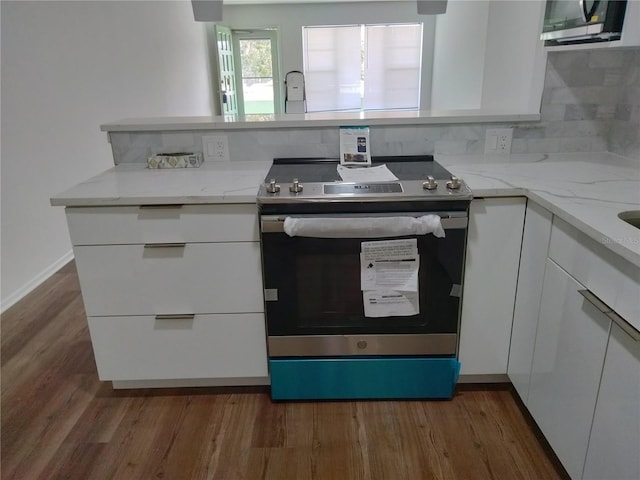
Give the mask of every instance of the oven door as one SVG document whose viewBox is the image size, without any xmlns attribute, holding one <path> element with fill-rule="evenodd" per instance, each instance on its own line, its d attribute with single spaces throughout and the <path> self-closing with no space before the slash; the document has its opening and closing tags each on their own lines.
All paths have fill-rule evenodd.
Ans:
<svg viewBox="0 0 640 480">
<path fill-rule="evenodd" d="M 445 232 L 444 238 L 438 238 L 432 234 L 397 237 L 389 236 L 378 238 L 318 238 L 287 235 L 284 231 L 285 216 L 270 215 L 261 217 L 261 233 L 267 326 L 270 356 L 390 355 L 455 355 L 457 344 L 468 217 L 466 211 L 438 212 Z M 417 314 L 397 316 L 366 316 L 365 312 L 361 279 L 361 254 L 363 242 L 399 239 L 415 238 L 419 256 Z M 330 216 L 336 218 L 360 220 L 364 217 L 378 217 L 386 214 L 346 214 Z M 393 217 L 404 216 L 417 217 L 431 213 L 394 213 Z M 311 215 L 316 219 L 323 215 Z"/>
</svg>

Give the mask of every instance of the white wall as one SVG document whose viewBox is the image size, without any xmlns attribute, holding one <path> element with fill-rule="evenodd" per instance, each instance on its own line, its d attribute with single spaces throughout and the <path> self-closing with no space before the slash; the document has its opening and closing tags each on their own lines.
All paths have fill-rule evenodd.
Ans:
<svg viewBox="0 0 640 480">
<path fill-rule="evenodd" d="M 423 62 L 421 97 L 421 109 L 430 109 L 431 73 L 435 16 L 418 15 L 416 0 L 408 1 L 393 0 L 386 2 L 334 3 L 302 4 L 246 5 L 225 5 L 223 9 L 223 19 L 220 23 L 235 29 L 256 29 L 268 27 L 278 27 L 280 39 L 279 48 L 281 62 L 280 69 L 283 79 L 286 73 L 293 70 L 303 71 L 302 27 L 313 25 L 344 25 L 370 23 L 394 23 L 423 22 Z"/>
<path fill-rule="evenodd" d="M 437 17 L 436 25 L 432 91 L 432 109 L 481 109 L 487 111 L 505 111 L 515 113 L 534 113 L 539 111 L 544 79 L 546 57 L 543 50 L 543 42 L 539 40 L 545 0 L 449 0 L 446 14 Z"/>
<path fill-rule="evenodd" d="M 542 29 L 545 0 L 520 0 L 518 1 L 492 1 L 489 8 L 486 52 L 484 64 L 484 75 L 481 108 L 496 110 L 515 109 L 521 112 L 539 112 L 545 72 L 546 56 L 543 46 L 543 41 L 538 38 Z"/>
<path fill-rule="evenodd" d="M 486 52 L 489 9 L 489 1 L 470 0 L 468 1 L 449 1 L 446 14 L 437 16 L 436 25 L 432 88 L 432 109 L 437 110 L 480 109 L 482 105 L 482 98 L 484 63 Z"/>
<path fill-rule="evenodd" d="M 99 131 L 100 124 L 128 117 L 179 115 L 209 115 L 211 111 L 210 85 L 204 25 L 194 22 L 190 1 L 146 1 L 20 2 L 1 1 L 1 43 L 2 47 L 1 178 L 1 307 L 3 311 L 52 273 L 71 257 L 71 248 L 63 209 L 49 205 L 50 197 L 112 166 L 113 162 L 106 134 Z"/>
</svg>

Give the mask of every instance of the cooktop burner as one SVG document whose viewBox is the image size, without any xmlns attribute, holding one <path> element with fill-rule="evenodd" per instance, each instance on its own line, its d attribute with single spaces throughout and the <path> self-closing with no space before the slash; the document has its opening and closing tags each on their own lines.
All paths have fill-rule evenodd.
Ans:
<svg viewBox="0 0 640 480">
<path fill-rule="evenodd" d="M 342 182 L 341 178 L 337 171 L 338 159 L 334 158 L 276 158 L 265 180 L 266 184 L 273 178 L 279 183 L 290 183 L 293 178 L 298 178 L 300 182 Z M 372 167 L 386 164 L 388 169 L 400 180 L 416 180 L 425 179 L 430 175 L 437 179 L 449 179 L 452 174 L 434 160 L 433 155 L 420 155 L 422 156 L 384 157 L 373 157 L 372 162 Z"/>
<path fill-rule="evenodd" d="M 334 158 L 276 158 L 258 192 L 258 204 L 268 204 L 314 202 L 382 202 L 412 200 L 471 200 L 472 193 L 463 181 L 455 177 L 430 155 L 413 156 L 373 157 L 371 168 L 384 165 L 397 178 L 383 181 L 372 181 L 365 179 L 358 181 L 343 181 L 338 170 L 339 160 Z M 366 167 L 357 167 L 366 173 Z"/>
</svg>

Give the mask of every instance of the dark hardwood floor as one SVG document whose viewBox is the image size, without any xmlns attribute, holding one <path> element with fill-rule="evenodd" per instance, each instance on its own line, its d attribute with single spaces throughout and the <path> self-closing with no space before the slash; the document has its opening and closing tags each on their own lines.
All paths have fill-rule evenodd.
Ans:
<svg viewBox="0 0 640 480">
<path fill-rule="evenodd" d="M 461 387 L 451 401 L 271 402 L 265 388 L 211 388 L 113 391 L 110 384 L 98 380 L 75 268 L 71 262 L 1 317 L 1 475 L 3 479 L 250 479 L 405 479 L 509 479 L 559 479 L 567 477 L 521 410 L 509 386 Z"/>
</svg>

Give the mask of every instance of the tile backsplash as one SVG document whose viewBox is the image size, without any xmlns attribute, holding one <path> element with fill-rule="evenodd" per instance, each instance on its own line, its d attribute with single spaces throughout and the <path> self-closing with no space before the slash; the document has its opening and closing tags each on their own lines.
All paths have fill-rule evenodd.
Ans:
<svg viewBox="0 0 640 480">
<path fill-rule="evenodd" d="M 597 151 L 605 150 L 632 158 L 640 157 L 640 48 L 625 49 L 605 49 L 564 52 L 553 52 L 548 55 L 547 69 L 541 108 L 540 128 L 544 128 L 544 138 L 548 152 Z"/>
<path fill-rule="evenodd" d="M 541 109 L 541 121 L 512 124 L 462 124 L 371 127 L 372 155 L 406 155 L 431 153 L 480 154 L 484 152 L 485 134 L 487 128 L 514 127 L 512 153 L 542 153 L 610 151 L 631 158 L 640 158 L 640 48 L 549 52 Z M 338 131 L 336 127 L 292 128 L 222 130 L 215 133 L 227 135 L 231 160 L 270 160 L 275 157 L 305 156 L 310 157 L 324 156 L 335 157 L 339 156 Z M 111 132 L 110 137 L 115 163 L 146 162 L 149 155 L 168 149 L 202 150 L 202 135 L 210 135 L 212 131 L 192 131 L 188 132 Z"/>
</svg>

